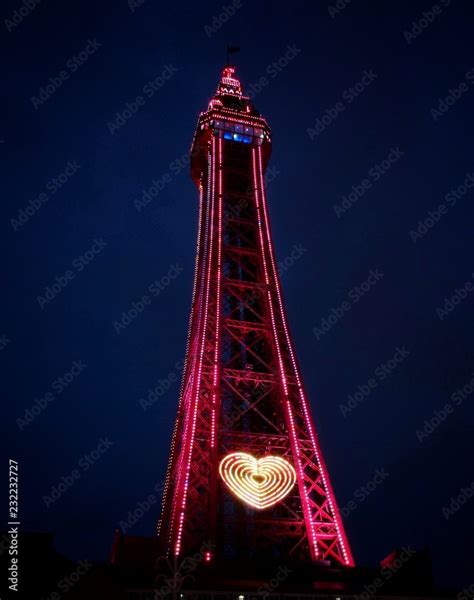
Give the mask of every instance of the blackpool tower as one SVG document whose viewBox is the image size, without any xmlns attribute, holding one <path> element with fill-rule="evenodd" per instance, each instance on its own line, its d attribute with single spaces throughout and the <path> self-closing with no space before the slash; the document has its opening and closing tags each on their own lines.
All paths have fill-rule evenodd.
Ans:
<svg viewBox="0 0 474 600">
<path fill-rule="evenodd" d="M 272 140 L 270 127 L 243 92 L 233 67 L 225 66 L 216 92 L 205 111 L 200 114 L 191 149 L 191 173 L 199 192 L 199 219 L 193 292 L 184 370 L 176 421 L 173 432 L 158 534 L 159 544 L 167 556 L 184 557 L 203 550 L 204 561 L 269 558 L 310 562 L 326 561 L 335 566 L 353 566 L 353 560 L 318 439 L 289 328 L 274 251 L 265 190 L 265 170 L 270 157 Z"/>
</svg>

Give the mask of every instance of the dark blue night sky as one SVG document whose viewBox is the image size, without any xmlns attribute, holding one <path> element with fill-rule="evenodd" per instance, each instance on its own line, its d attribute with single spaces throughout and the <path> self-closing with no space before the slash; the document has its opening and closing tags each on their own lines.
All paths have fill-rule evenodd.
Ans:
<svg viewBox="0 0 474 600">
<path fill-rule="evenodd" d="M 242 46 L 235 59 L 240 78 L 274 131 L 268 188 L 269 204 L 289 318 L 328 466 L 357 564 L 374 564 L 397 546 L 430 547 L 438 582 L 458 586 L 472 583 L 474 518 L 473 471 L 474 364 L 473 319 L 474 78 L 472 5 L 460 0 L 370 3 L 361 0 L 324 2 L 238 2 L 165 3 L 154 0 L 103 2 L 43 0 L 13 17 L 23 2 L 2 3 L 2 51 L 5 75 L 0 150 L 2 157 L 1 245 L 5 264 L 0 321 L 0 363 L 3 369 L 1 436 L 4 478 L 8 456 L 19 460 L 21 472 L 21 518 L 23 529 L 54 531 L 58 550 L 74 558 L 106 559 L 115 529 L 162 482 L 176 407 L 191 295 L 197 223 L 197 192 L 188 173 L 187 155 L 199 111 L 204 109 L 218 82 L 228 41 Z M 159 513 L 158 501 L 126 533 L 152 535 Z M 71 485 L 55 500 L 51 489 L 66 479 Z M 451 499 L 462 496 L 464 504 L 456 511 Z"/>
</svg>

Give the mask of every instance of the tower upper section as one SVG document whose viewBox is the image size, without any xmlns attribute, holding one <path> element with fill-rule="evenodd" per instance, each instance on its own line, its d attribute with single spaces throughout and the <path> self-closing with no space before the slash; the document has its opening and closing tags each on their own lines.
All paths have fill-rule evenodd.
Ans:
<svg viewBox="0 0 474 600">
<path fill-rule="evenodd" d="M 271 154 L 271 130 L 266 120 L 256 109 L 248 96 L 243 95 L 241 83 L 235 74 L 235 68 L 231 66 L 225 66 L 215 94 L 209 103 L 207 110 L 200 114 L 191 149 L 191 175 L 198 186 L 201 174 L 206 167 L 208 150 L 212 136 L 217 136 L 232 144 L 243 144 L 249 147 L 256 146 L 261 146 L 265 167 Z"/>
</svg>

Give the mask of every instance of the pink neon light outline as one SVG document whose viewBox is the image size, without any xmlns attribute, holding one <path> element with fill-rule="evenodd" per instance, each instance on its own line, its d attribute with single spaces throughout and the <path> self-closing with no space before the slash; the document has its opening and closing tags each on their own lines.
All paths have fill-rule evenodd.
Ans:
<svg viewBox="0 0 474 600">
<path fill-rule="evenodd" d="M 319 555 L 319 550 L 312 521 L 308 495 L 304 481 L 304 475 L 301 463 L 299 449 L 295 427 L 288 394 L 287 380 L 284 369 L 279 341 L 276 328 L 272 299 L 270 289 L 268 289 L 267 293 L 274 340 L 278 358 L 280 375 L 282 385 L 286 399 L 286 407 L 288 415 L 288 421 L 290 425 L 289 431 L 294 454 L 296 455 L 297 463 L 297 477 L 306 525 L 307 530 L 311 540 L 310 546 L 312 557 L 316 559 Z M 259 198 L 259 190 L 257 180 L 255 148 L 252 148 L 252 161 L 258 226 L 259 230 L 260 245 L 265 276 L 265 282 L 269 286 L 269 279 L 265 253 L 265 248 L 263 239 L 262 220 Z"/>
<path fill-rule="evenodd" d="M 221 289 L 221 272 L 222 236 L 222 138 L 218 137 L 218 159 L 217 163 L 218 173 L 218 189 L 217 193 L 218 201 L 218 236 L 217 265 L 216 278 L 217 282 L 216 297 L 216 319 L 215 342 L 214 361 L 213 386 L 213 397 L 211 419 L 211 448 L 214 448 L 216 435 L 216 403 L 217 399 L 216 394 L 216 389 L 218 384 L 219 370 L 220 336 L 220 311 Z M 213 161 L 214 165 L 214 173 L 213 180 L 215 180 L 215 161 Z M 215 143 L 215 138 L 213 138 L 213 150 Z"/>
<path fill-rule="evenodd" d="M 204 306 L 204 315 L 201 339 L 201 346 L 199 354 L 199 363 L 193 409 L 190 434 L 186 436 L 185 443 L 189 446 L 187 455 L 185 477 L 182 493 L 181 508 L 175 546 L 175 556 L 180 554 L 181 545 L 187 498 L 187 493 L 189 481 L 190 467 L 194 442 L 195 432 L 198 410 L 202 368 L 204 352 L 206 328 L 207 325 L 208 311 L 211 267 L 212 263 L 214 226 L 214 205 L 215 201 L 214 194 L 214 183 L 211 172 L 212 185 L 211 200 L 210 235 L 210 241 L 209 246 L 210 250 L 207 268 L 206 286 L 206 290 Z M 215 160 L 215 139 L 213 136 L 211 159 L 213 165 Z M 183 469 L 181 464 L 180 470 Z"/>
<path fill-rule="evenodd" d="M 194 307 L 198 284 L 199 275 L 200 271 L 201 257 L 200 253 L 202 241 L 202 227 L 204 207 L 203 196 L 203 185 L 201 180 L 199 187 L 199 212 L 198 223 L 197 246 L 195 260 L 195 266 L 191 306 L 192 308 L 189 320 L 185 357 L 183 365 L 183 370 L 177 415 L 174 426 L 171 443 L 170 456 L 168 461 L 167 470 L 163 491 L 162 513 L 157 530 L 157 535 L 161 533 L 162 522 L 164 515 L 163 511 L 167 501 L 168 496 L 174 456 L 176 447 L 176 440 L 180 418 L 180 408 L 184 401 L 185 391 L 185 384 L 187 373 L 189 358 L 189 349 L 195 316 L 193 308 Z M 170 518 L 170 523 L 174 522 L 176 503 L 172 503 L 173 509 Z M 169 528 L 168 543 L 170 542 L 172 534 L 172 527 Z M 191 370 L 190 378 L 193 372 Z"/>
<path fill-rule="evenodd" d="M 176 475 L 174 499 L 169 527 L 168 544 L 171 544 L 174 528 L 175 517 L 176 511 L 179 505 L 178 495 L 181 487 L 181 483 L 183 476 L 183 470 L 182 466 L 184 459 L 184 450 L 180 452 L 178 459 L 179 461 L 176 470 Z M 207 254 L 208 246 L 207 242 L 211 225 L 209 215 L 211 202 L 210 199 L 210 185 L 207 189 L 206 215 L 204 234 L 204 238 L 202 263 L 203 267 L 200 269 L 201 279 L 201 291 L 205 284 L 206 280 L 205 273 L 205 267 L 207 259 Z M 194 377 L 197 358 L 197 353 L 192 349 L 191 354 L 194 358 L 189 381 L 184 393 L 184 398 L 185 412 L 189 412 L 192 401 L 192 392 L 194 385 Z M 202 292 L 199 296 L 199 304 L 197 318 L 197 333 L 201 328 L 204 296 Z M 189 436 L 190 419 L 187 419 L 184 425 L 183 438 L 186 442 Z M 209 157 L 208 170 L 208 179 L 210 178 L 211 170 L 211 160 Z M 193 345 L 198 345 L 197 334 L 193 340 Z M 199 198 L 203 198 L 202 192 Z"/>
<path fill-rule="evenodd" d="M 272 269 L 276 286 L 277 296 L 288 349 L 289 350 L 301 401 L 304 413 L 306 426 L 308 430 L 326 491 L 328 500 L 336 528 L 338 538 L 345 561 L 348 566 L 354 566 L 352 554 L 348 543 L 337 506 L 334 494 L 321 453 L 319 451 L 315 433 L 313 427 L 313 423 L 310 417 L 308 404 L 303 389 L 291 341 L 287 324 L 287 319 L 282 300 L 280 281 L 277 273 L 267 211 L 267 204 L 263 174 L 261 151 L 261 146 L 257 146 L 259 166 L 259 170 L 265 226 L 270 254 Z"/>
</svg>

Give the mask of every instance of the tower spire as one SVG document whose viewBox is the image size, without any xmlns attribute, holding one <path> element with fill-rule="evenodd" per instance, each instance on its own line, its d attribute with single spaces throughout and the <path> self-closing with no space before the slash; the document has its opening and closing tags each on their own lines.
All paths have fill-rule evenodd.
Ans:
<svg viewBox="0 0 474 600">
<path fill-rule="evenodd" d="M 242 90 L 240 81 L 235 75 L 236 68 L 228 64 L 227 64 L 223 69 L 220 81 L 216 92 L 218 96 L 223 95 L 229 95 L 241 98 L 242 96 Z"/>
</svg>

